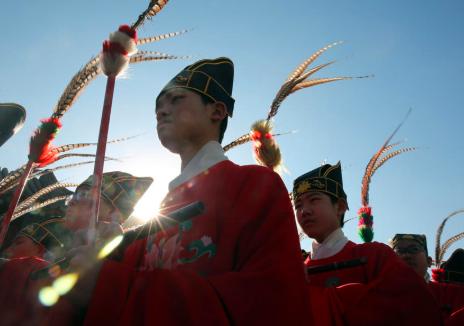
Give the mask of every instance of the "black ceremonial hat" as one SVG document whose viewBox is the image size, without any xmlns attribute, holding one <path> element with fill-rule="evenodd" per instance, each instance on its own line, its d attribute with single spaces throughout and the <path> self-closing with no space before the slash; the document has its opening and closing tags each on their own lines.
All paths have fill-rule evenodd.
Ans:
<svg viewBox="0 0 464 326">
<path fill-rule="evenodd" d="M 21 105 L 14 103 L 0 103 L 0 147 L 12 136 L 21 129 L 24 123 L 26 116 L 26 110 Z"/>
<path fill-rule="evenodd" d="M 222 102 L 226 105 L 228 115 L 232 117 L 235 100 L 232 98 L 232 94 L 234 73 L 234 67 L 233 62 L 228 58 L 220 57 L 215 59 L 207 59 L 198 61 L 195 63 L 186 67 L 180 72 L 163 88 L 158 97 L 167 90 L 174 88 L 184 88 L 195 91 L 208 97 L 215 102 Z"/>
<path fill-rule="evenodd" d="M 343 189 L 343 184 L 341 166 L 340 161 L 334 165 L 326 164 L 307 173 L 299 177 L 294 181 L 293 194 L 294 201 L 301 195 L 308 192 L 322 192 L 333 196 L 337 198 L 341 198 L 348 199 Z"/>
</svg>

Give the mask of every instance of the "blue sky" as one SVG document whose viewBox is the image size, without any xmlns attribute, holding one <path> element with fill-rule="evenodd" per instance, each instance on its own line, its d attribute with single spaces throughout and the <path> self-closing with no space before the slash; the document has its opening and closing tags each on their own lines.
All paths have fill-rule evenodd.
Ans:
<svg viewBox="0 0 464 326">
<path fill-rule="evenodd" d="M 155 134 L 154 99 L 166 82 L 183 67 L 197 59 L 229 56 L 235 63 L 235 111 L 224 140 L 224 144 L 245 133 L 254 121 L 265 117 L 273 97 L 289 73 L 313 52 L 339 39 L 345 42 L 326 52 L 315 64 L 336 60 L 335 64 L 319 73 L 317 77 L 375 75 L 368 79 L 343 81 L 302 90 L 292 95 L 283 103 L 275 120 L 275 131 L 280 132 L 295 130 L 299 132 L 278 138 L 288 172 L 282 176 L 290 191 L 293 179 L 326 161 L 333 164 L 341 159 L 350 208 L 347 218 L 355 216 L 360 204 L 360 183 L 367 161 L 412 107 L 412 113 L 395 138 L 420 149 L 392 159 L 378 171 L 372 180 L 370 195 L 375 221 L 375 240 L 385 242 L 395 233 L 422 233 L 427 235 L 430 252 L 434 248 L 436 230 L 443 217 L 455 210 L 464 208 L 464 148 L 463 144 L 464 96 L 462 77 L 464 73 L 462 34 L 464 30 L 464 4 L 461 0 L 438 1 L 382 1 L 360 0 L 317 1 L 303 0 L 286 1 L 258 0 L 243 2 L 216 0 L 190 1 L 171 0 L 162 12 L 138 31 L 141 37 L 188 29 L 193 30 L 180 37 L 139 48 L 193 57 L 188 60 L 143 63 L 131 67 L 126 78 L 117 81 L 109 137 L 116 138 L 143 133 L 139 138 L 107 147 L 107 155 L 123 159 L 122 163 L 107 163 L 105 170 L 123 170 L 138 175 L 153 175 L 155 183 L 138 208 L 139 215 L 156 211 L 155 202 L 167 191 L 167 182 L 179 172 L 179 159 L 162 147 Z M 33 1 L 2 1 L 0 23 L 2 32 L 0 71 L 0 102 L 18 102 L 28 110 L 25 127 L 0 149 L 1 165 L 13 169 L 26 162 L 28 138 L 42 118 L 48 117 L 71 76 L 92 56 L 99 52 L 102 41 L 122 23 L 132 23 L 148 2 L 139 0 Z M 89 86 L 62 120 L 64 126 L 54 144 L 97 141 L 106 78 L 100 77 Z M 57 173 L 60 179 L 79 183 L 92 172 L 92 165 Z M 229 158 L 240 164 L 252 164 L 251 146 L 246 145 L 228 152 Z M 464 216 L 458 216 L 449 222 L 444 234 L 444 239 L 464 230 Z M 348 238 L 358 241 L 356 232 L 357 222 L 352 220 L 344 228 Z"/>
</svg>

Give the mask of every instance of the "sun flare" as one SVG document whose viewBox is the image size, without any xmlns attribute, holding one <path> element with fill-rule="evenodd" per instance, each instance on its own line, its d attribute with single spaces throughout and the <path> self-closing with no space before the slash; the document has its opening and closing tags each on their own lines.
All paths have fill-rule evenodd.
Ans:
<svg viewBox="0 0 464 326">
<path fill-rule="evenodd" d="M 152 218 L 157 216 L 160 204 L 168 192 L 168 183 L 180 173 L 180 163 L 177 157 L 173 155 L 163 155 L 162 160 L 151 157 L 140 160 L 135 160 L 127 163 L 127 168 L 124 170 L 136 176 L 151 176 L 154 180 L 152 184 L 137 204 L 131 217 L 132 223 L 130 224 L 142 224 Z"/>
</svg>

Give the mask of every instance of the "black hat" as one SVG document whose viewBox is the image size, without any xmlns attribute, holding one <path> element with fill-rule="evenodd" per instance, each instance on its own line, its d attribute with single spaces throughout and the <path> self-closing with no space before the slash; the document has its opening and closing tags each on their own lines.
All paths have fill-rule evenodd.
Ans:
<svg viewBox="0 0 464 326">
<path fill-rule="evenodd" d="M 426 236 L 422 234 L 395 234 L 395 236 L 390 240 L 390 244 L 393 249 L 397 246 L 399 241 L 404 240 L 411 240 L 417 242 L 424 250 L 427 256 L 428 254 Z"/>
<path fill-rule="evenodd" d="M 26 227 L 32 223 L 40 223 L 51 218 L 55 218 L 64 217 L 66 209 L 66 205 L 65 200 L 60 200 L 47 206 L 36 210 L 14 219 L 10 224 L 4 242 L 0 248 L 2 250 L 8 247 L 21 229 Z M 53 172 L 49 172 L 37 178 L 38 177 L 30 178 L 27 182 L 20 200 L 24 200 L 46 187 L 54 184 L 58 182 Z M 73 195 L 73 192 L 65 188 L 59 188 L 41 196 L 37 200 L 39 203 L 57 197 Z M 5 212 L 8 210 L 9 204 L 14 194 L 14 189 L 11 190 L 0 195 L 0 223 L 2 220 Z M 1 170 L 6 171 L 6 175 L 9 171 L 5 168 Z"/>
<path fill-rule="evenodd" d="M 235 100 L 232 97 L 234 70 L 233 62 L 229 59 L 224 57 L 213 59 L 209 59 L 201 60 L 193 64 L 186 67 L 180 72 L 163 88 L 158 97 L 164 92 L 173 88 L 184 88 L 195 91 L 206 96 L 215 102 L 222 102 L 226 105 L 228 115 L 232 117 Z"/>
<path fill-rule="evenodd" d="M 26 116 L 26 110 L 21 105 L 14 103 L 0 103 L 0 147 L 12 136 L 21 129 L 24 123 Z"/>
<path fill-rule="evenodd" d="M 343 189 L 342 172 L 340 162 L 335 165 L 326 164 L 307 173 L 299 177 L 294 181 L 293 194 L 293 199 L 296 200 L 301 195 L 308 192 L 322 192 L 331 195 L 338 199 L 339 198 L 348 199 Z"/>
<path fill-rule="evenodd" d="M 454 251 L 446 262 L 442 263 L 440 267 L 444 270 L 444 281 L 454 283 L 464 283 L 464 249 L 459 248 Z"/>
<path fill-rule="evenodd" d="M 153 182 L 153 178 L 149 177 L 136 177 L 128 173 L 117 171 L 103 173 L 101 196 L 107 200 L 111 205 L 119 210 L 123 215 L 124 219 L 128 218 L 132 212 L 135 205 Z M 91 176 L 78 186 L 76 192 L 83 186 L 92 187 L 93 180 L 93 176 Z"/>
<path fill-rule="evenodd" d="M 41 222 L 31 223 L 25 227 L 18 233 L 17 237 L 24 236 L 30 238 L 36 243 L 44 246 L 48 250 L 60 255 L 69 247 L 71 241 L 72 235 L 65 227 L 64 220 L 63 218 L 50 218 Z"/>
</svg>

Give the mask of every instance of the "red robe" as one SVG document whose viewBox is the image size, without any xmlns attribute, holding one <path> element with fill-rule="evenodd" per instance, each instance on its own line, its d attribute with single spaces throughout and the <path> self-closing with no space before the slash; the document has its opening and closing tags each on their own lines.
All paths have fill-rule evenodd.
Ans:
<svg viewBox="0 0 464 326">
<path fill-rule="evenodd" d="M 460 326 L 464 325 L 464 307 L 457 311 L 453 312 L 450 317 L 446 320 L 445 325 L 448 326 Z"/>
<path fill-rule="evenodd" d="M 37 257 L 25 257 L 12 259 L 0 266 L 0 325 L 32 325 L 38 322 L 37 314 L 41 307 L 38 298 L 38 283 L 30 280 L 30 274 L 35 271 L 43 268 L 48 265 L 48 262 Z"/>
<path fill-rule="evenodd" d="M 341 251 L 332 257 L 315 260 L 307 259 L 305 266 L 317 266 L 359 258 L 366 257 L 368 261 L 365 265 L 316 274 L 308 275 L 309 293 L 315 295 L 316 288 L 329 287 L 321 294 L 326 300 L 311 301 L 311 311 L 325 311 L 329 316 L 322 314 L 317 316 L 319 324 L 346 325 L 441 325 L 441 319 L 439 310 L 424 281 L 414 271 L 398 258 L 396 254 L 386 245 L 379 243 L 356 244 L 349 241 Z"/>
<path fill-rule="evenodd" d="M 197 201 L 202 201 L 206 207 L 203 214 L 191 220 L 148 239 L 137 241 L 128 248 L 121 262 L 109 260 L 103 264 L 85 320 L 85 325 L 227 325 L 231 324 L 244 325 L 309 325 L 305 311 L 308 304 L 304 286 L 305 282 L 298 237 L 292 208 L 287 191 L 280 177 L 269 169 L 257 166 L 239 166 L 229 161 L 223 161 L 174 189 L 168 194 L 163 204 L 167 212 Z"/>
<path fill-rule="evenodd" d="M 448 283 L 429 282 L 428 286 L 433 295 L 437 301 L 440 308 L 441 308 L 443 319 L 446 320 L 450 317 L 451 314 L 464 307 L 464 286 L 456 284 Z"/>
</svg>

